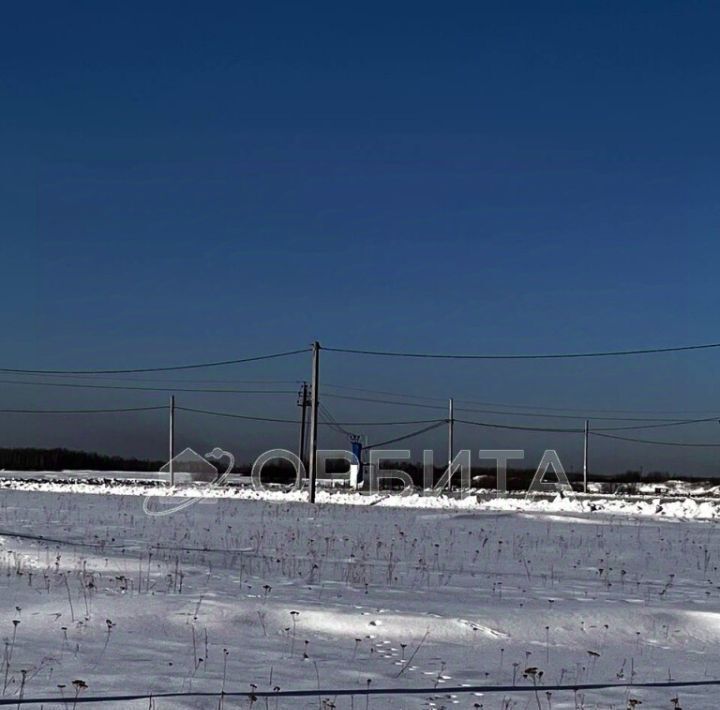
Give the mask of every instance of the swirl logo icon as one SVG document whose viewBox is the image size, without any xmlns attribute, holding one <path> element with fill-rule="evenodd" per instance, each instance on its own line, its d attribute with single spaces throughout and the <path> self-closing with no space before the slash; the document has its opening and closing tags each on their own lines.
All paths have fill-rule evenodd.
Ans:
<svg viewBox="0 0 720 710">
<path fill-rule="evenodd" d="M 217 447 L 203 457 L 190 448 L 186 448 L 160 469 L 161 473 L 173 473 L 174 480 L 186 483 L 193 483 L 198 482 L 209 483 L 208 488 L 219 488 L 226 483 L 233 469 L 235 462 L 234 454 Z M 150 516 L 166 516 L 187 508 L 199 502 L 202 498 L 198 497 L 186 497 L 180 503 L 176 500 L 169 501 L 165 498 L 168 504 L 159 510 L 151 510 L 150 503 L 152 499 L 163 499 L 157 496 L 146 495 L 143 502 L 143 511 Z M 222 474 L 210 460 L 220 461 L 224 458 L 228 458 L 228 462 Z"/>
</svg>

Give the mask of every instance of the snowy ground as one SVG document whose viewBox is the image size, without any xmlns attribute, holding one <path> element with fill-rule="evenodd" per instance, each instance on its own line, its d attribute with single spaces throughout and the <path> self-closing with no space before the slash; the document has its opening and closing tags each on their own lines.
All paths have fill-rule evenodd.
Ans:
<svg viewBox="0 0 720 710">
<path fill-rule="evenodd" d="M 301 501 L 302 494 L 217 491 L 214 498 L 169 516 L 149 517 L 143 511 L 144 487 L 14 483 L 0 487 L 0 638 L 6 639 L 0 668 L 1 699 L 46 696 L 64 696 L 68 703 L 45 703 L 44 708 L 73 708 L 73 697 L 115 693 L 193 691 L 356 688 L 356 697 L 286 699 L 224 700 L 224 708 L 438 708 L 628 708 L 628 700 L 641 699 L 643 708 L 673 708 L 675 696 L 683 709 L 717 708 L 718 688 L 552 692 L 549 697 L 541 685 L 605 682 L 720 678 L 720 546 L 715 503 L 685 502 L 491 501 L 385 497 L 321 493 L 316 507 Z M 467 684 L 533 684 L 522 671 L 537 667 L 538 693 L 448 694 L 442 688 Z M 218 699 L 186 698 L 81 707 L 172 708 L 219 708 Z M 417 696 L 361 696 L 366 687 L 430 687 L 435 691 Z M 169 499 L 159 495 L 149 505 L 161 511 Z"/>
</svg>

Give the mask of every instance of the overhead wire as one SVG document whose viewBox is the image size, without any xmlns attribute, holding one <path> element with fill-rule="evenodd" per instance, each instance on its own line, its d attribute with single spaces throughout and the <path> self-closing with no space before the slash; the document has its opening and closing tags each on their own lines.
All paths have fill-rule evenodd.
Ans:
<svg viewBox="0 0 720 710">
<path fill-rule="evenodd" d="M 544 432 L 553 433 L 584 433 L 584 429 L 578 428 L 571 429 L 569 428 L 549 428 L 496 424 L 498 423 L 482 422 L 454 418 L 453 422 L 487 428 L 524 431 Z"/>
<path fill-rule="evenodd" d="M 579 414 L 579 418 L 597 418 L 596 413 L 658 414 L 675 414 L 679 416 L 693 414 L 708 414 L 716 412 L 716 409 L 686 409 L 682 410 L 658 409 L 633 409 L 586 407 L 579 408 L 565 407 L 557 407 L 535 404 L 523 404 L 459 398 L 455 397 L 454 401 L 459 404 L 465 404 L 496 407 L 503 407 L 511 409 L 525 409 L 555 412 L 574 412 Z M 373 389 L 361 387 L 348 386 L 335 383 L 324 383 L 322 387 L 364 393 L 377 394 L 399 398 L 440 402 L 447 403 L 448 398 L 444 397 L 425 395 L 419 395 L 394 391 Z"/>
<path fill-rule="evenodd" d="M 106 374 L 123 374 L 178 371 L 211 368 L 282 358 L 307 352 L 311 349 L 306 347 L 298 349 L 254 356 L 220 361 L 170 366 L 116 369 L 63 370 L 65 369 L 27 369 L 0 367 L 0 372 L 19 374 L 46 375 L 83 375 Z"/>
<path fill-rule="evenodd" d="M 481 409 L 469 407 L 456 407 L 454 411 L 513 417 L 560 419 L 570 419 L 574 420 L 591 419 L 599 421 L 620 421 L 689 423 L 699 421 L 712 421 L 718 417 L 711 417 L 701 420 L 680 420 L 676 418 L 627 417 L 551 414 L 543 412 L 517 412 L 488 409 Z M 438 410 L 447 410 L 446 406 L 421 403 L 396 401 L 366 397 L 358 397 L 351 395 L 342 395 L 331 393 L 325 393 L 325 397 L 354 401 Z"/>
<path fill-rule="evenodd" d="M 355 434 L 343 428 L 335 419 L 329 410 L 322 402 L 318 402 L 319 412 L 325 419 L 325 423 L 339 433 L 343 434 L 349 438 L 353 438 Z"/>
<path fill-rule="evenodd" d="M 707 343 L 703 344 L 616 350 L 564 353 L 503 354 L 470 354 L 393 351 L 334 347 L 322 346 L 322 350 L 331 352 L 360 355 L 401 358 L 463 360 L 522 360 L 590 358 L 628 356 L 694 351 L 720 348 L 720 343 Z"/>
<path fill-rule="evenodd" d="M 398 437 L 380 442 L 369 444 L 365 447 L 366 449 L 378 448 L 403 441 L 420 435 L 431 431 L 438 428 L 446 423 L 445 421 L 440 421 L 423 428 Z"/>
<path fill-rule="evenodd" d="M 232 394 L 266 394 L 277 395 L 296 394 L 296 390 L 270 390 L 254 389 L 250 390 L 221 388 L 203 388 L 163 387 L 154 387 L 123 385 L 114 385 L 70 383 L 24 381 L 0 379 L 0 384 L 21 385 L 27 386 L 78 389 L 90 389 L 157 392 L 213 393 Z"/>
<path fill-rule="evenodd" d="M 175 409 L 181 411 L 192 413 L 221 417 L 253 421 L 258 421 L 299 425 L 299 420 L 282 418 L 265 417 L 226 412 L 221 412 L 181 406 L 176 406 Z"/>
<path fill-rule="evenodd" d="M 481 685 L 468 684 L 456 686 L 409 687 L 405 686 L 383 687 L 372 687 L 332 688 L 273 690 L 229 691 L 187 691 L 94 695 L 80 695 L 70 698 L 58 696 L 0 698 L 0 706 L 19 706 L 68 705 L 72 700 L 73 708 L 81 704 L 122 703 L 127 707 L 130 702 L 141 700 L 149 700 L 151 704 L 161 699 L 196 698 L 218 700 L 219 704 L 226 698 L 249 700 L 251 707 L 258 699 L 285 698 L 319 698 L 387 696 L 419 695 L 436 697 L 441 691 L 443 695 L 472 693 L 478 695 L 502 693 L 508 695 L 517 694 L 560 693 L 566 692 L 576 694 L 581 691 L 646 689 L 695 688 L 720 686 L 720 679 L 702 679 L 698 680 L 635 681 L 631 683 L 611 682 L 577 683 L 573 684 Z"/>
<path fill-rule="evenodd" d="M 259 385 L 264 384 L 281 385 L 296 385 L 303 382 L 303 378 L 287 379 L 250 379 L 226 378 L 220 379 L 216 378 L 206 379 L 208 378 L 167 377 L 162 372 L 150 377 L 139 377 L 129 373 L 125 375 L 79 374 L 36 372 L 10 373 L 9 374 L 21 374 L 25 376 L 41 378 L 51 376 L 58 379 L 67 380 L 79 380 L 83 382 L 94 382 L 101 381 L 160 384 L 174 383 L 187 384 L 248 384 Z"/>
<path fill-rule="evenodd" d="M 672 446 L 701 447 L 716 447 L 720 444 L 659 441 L 614 435 L 607 432 L 691 425 L 716 421 L 718 416 L 691 419 L 643 417 L 598 416 L 597 412 L 638 412 L 638 410 L 585 410 L 583 414 L 573 415 L 558 412 L 581 411 L 565 408 L 478 402 L 474 400 L 456 400 L 457 403 L 475 403 L 507 408 L 543 410 L 539 411 L 506 411 L 457 406 L 455 411 L 507 417 L 639 422 L 630 426 L 593 428 L 592 435 L 631 442 Z M 720 342 L 694 345 L 569 353 L 496 354 L 466 354 L 389 351 L 326 347 L 321 349 L 332 352 L 385 357 L 472 360 L 560 359 L 625 356 L 715 349 L 720 347 Z M 226 366 L 287 357 L 309 352 L 309 347 L 299 349 L 220 361 L 158 367 L 80 370 L 0 368 L 0 372 L 36 377 L 49 375 L 68 378 L 98 377 L 104 375 L 131 375 L 145 373 L 160 373 Z M 14 380 L 3 379 L 0 384 L 45 387 L 159 392 L 218 393 L 264 395 L 282 395 L 295 394 L 294 390 L 274 389 L 255 389 L 170 387 L 170 381 L 162 382 L 164 386 L 114 385 L 91 383 Z M 442 402 L 443 398 L 366 389 L 330 383 L 327 387 L 349 391 L 367 392 L 414 400 L 410 402 L 324 392 L 325 397 L 362 402 L 439 410 L 445 410 L 445 405 L 426 403 L 430 401 Z M 395 421 L 339 422 L 322 402 L 319 411 L 325 421 L 320 423 L 348 436 L 355 436 L 344 426 L 391 426 L 405 424 L 429 424 L 421 430 L 383 443 L 392 443 L 429 431 L 441 425 L 446 419 L 436 419 Z M 1 414 L 98 414 L 163 410 L 165 406 L 76 409 L 0 409 Z M 496 429 L 561 433 L 582 433 L 582 429 L 525 426 L 457 419 L 457 423 Z M 255 421 L 298 424 L 298 420 L 259 416 L 186 407 L 177 407 L 180 411 Z M 295 383 L 300 380 L 268 380 L 267 383 Z M 130 380 L 130 382 L 145 382 L 153 380 Z M 184 385 L 191 381 L 175 380 Z M 639 410 L 653 414 L 657 411 Z"/>
<path fill-rule="evenodd" d="M 695 351 L 720 348 L 720 343 L 706 343 L 700 344 L 632 349 L 566 353 L 485 354 L 432 353 L 422 352 L 411 352 L 318 346 L 323 350 L 330 352 L 373 356 L 432 359 L 491 360 L 554 359 L 609 357 L 656 354 L 663 353 Z M 280 358 L 305 353 L 311 351 L 310 346 L 286 351 L 218 361 L 180 365 L 133 368 L 93 369 L 83 370 L 11 368 L 7 367 L 0 367 L 0 372 L 23 374 L 55 374 L 59 375 L 104 374 L 126 374 L 152 372 L 163 372 L 209 368 Z"/>
<path fill-rule="evenodd" d="M 624 431 L 642 429 L 648 429 L 663 428 L 679 426 L 683 426 L 701 423 L 720 422 L 716 416 L 711 418 L 707 418 L 690 420 L 673 421 L 659 424 L 635 425 L 616 427 L 600 427 L 602 428 L 592 427 L 595 432 L 599 431 L 603 432 L 612 431 Z"/>
<path fill-rule="evenodd" d="M 271 395 L 295 395 L 295 390 L 265 389 L 197 388 L 169 387 L 154 387 L 123 385 L 115 385 L 22 381 L 0 379 L 0 384 L 77 389 L 90 389 L 128 391 L 169 392 L 224 394 Z M 461 412 L 488 414 L 507 417 L 579 419 L 590 418 L 596 421 L 618 421 L 663 422 L 659 424 L 645 424 L 629 426 L 604 428 L 605 431 L 656 428 L 716 421 L 718 416 L 703 418 L 682 420 L 665 418 L 635 417 L 606 417 L 576 416 L 538 412 L 518 412 L 462 407 L 455 407 L 456 411 Z M 444 406 L 410 402 L 399 402 L 375 398 L 359 397 L 326 393 L 325 397 L 390 405 L 395 405 L 440 410 L 445 410 Z M 327 417 L 330 424 L 336 423 L 325 406 L 321 404 L 321 409 Z M 342 429 L 343 434 L 353 436 L 351 432 Z"/>
<path fill-rule="evenodd" d="M 604 433 L 594 432 L 590 431 L 590 435 L 593 436 L 629 442 L 645 444 L 650 444 L 666 446 L 693 448 L 720 448 L 720 443 L 704 443 L 682 442 L 677 442 L 653 440 L 649 440 L 638 438 L 634 438 Z"/>
<path fill-rule="evenodd" d="M 264 421 L 293 424 L 299 425 L 300 421 L 296 419 L 291 419 L 260 417 L 229 412 L 224 412 L 179 406 L 175 406 L 176 410 L 215 416 L 260 421 Z M 375 421 L 325 422 L 319 422 L 319 424 L 329 426 L 388 426 L 418 424 L 426 424 L 432 422 L 444 421 L 442 420 L 426 420 Z"/>
<path fill-rule="evenodd" d="M 146 407 L 109 408 L 91 409 L 0 409 L 0 414 L 4 413 L 19 414 L 93 414 L 118 413 L 163 410 L 167 410 L 167 406 L 150 406 Z"/>
</svg>

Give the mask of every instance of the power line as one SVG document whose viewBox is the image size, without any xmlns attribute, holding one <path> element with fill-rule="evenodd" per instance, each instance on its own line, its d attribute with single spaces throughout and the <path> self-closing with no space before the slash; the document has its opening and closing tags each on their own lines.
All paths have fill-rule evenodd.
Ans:
<svg viewBox="0 0 720 710">
<path fill-rule="evenodd" d="M 720 444 L 686 444 L 670 442 L 665 442 L 631 438 L 603 433 L 603 432 L 647 428 L 655 428 L 696 423 L 700 422 L 717 421 L 714 419 L 707 419 L 703 420 L 695 420 L 655 425 L 611 428 L 600 429 L 596 429 L 590 432 L 592 435 L 633 442 L 653 444 L 652 443 L 676 446 L 688 446 L 711 447 L 720 446 Z M 505 425 L 493 423 L 472 421 L 459 419 L 455 419 L 455 423 L 460 423 L 488 428 L 525 431 L 556 433 L 575 433 L 579 434 L 584 433 L 584 429 L 528 427 L 524 426 Z"/>
<path fill-rule="evenodd" d="M 636 425 L 617 427 L 610 427 L 594 428 L 594 431 L 599 431 L 603 432 L 612 431 L 619 431 L 643 429 L 665 428 L 667 427 L 682 426 L 700 423 L 716 422 L 720 421 L 716 416 L 712 418 L 707 418 L 691 420 L 674 421 L 658 424 Z"/>
<path fill-rule="evenodd" d="M 445 406 L 411 402 L 401 402 L 382 399 L 330 393 L 324 392 L 323 396 L 335 399 L 339 399 L 353 401 L 367 402 L 392 405 L 440 410 L 444 410 L 448 407 Z"/>
<path fill-rule="evenodd" d="M 511 404 L 495 402 L 472 400 L 456 400 L 459 402 L 470 404 L 476 404 L 486 406 L 495 406 L 519 409 L 541 410 L 552 412 L 574 412 L 578 414 L 579 418 L 606 419 L 606 417 L 598 416 L 598 414 L 648 414 L 652 415 L 667 414 L 667 415 L 674 414 L 680 416 L 694 414 L 710 414 L 716 412 L 716 409 L 688 409 L 684 410 L 638 409 L 619 409 L 587 407 L 580 408 L 560 407 L 552 407 L 541 405 Z"/>
<path fill-rule="evenodd" d="M 338 425 L 343 426 L 355 426 L 359 427 L 376 426 L 386 426 L 407 425 L 416 424 L 439 423 L 445 423 L 446 420 L 442 419 L 418 419 L 414 420 L 382 421 L 345 421 L 337 422 Z"/>
<path fill-rule="evenodd" d="M 221 388 L 193 388 L 171 387 L 153 387 L 122 385 L 111 385 L 95 384 L 28 381 L 0 379 L 0 384 L 6 384 L 27 386 L 68 388 L 75 389 L 92 389 L 161 392 L 182 392 L 244 394 L 291 394 L 295 394 L 295 390 L 248 390 Z"/>
<path fill-rule="evenodd" d="M 114 413 L 136 412 L 145 411 L 166 410 L 168 406 L 151 406 L 149 407 L 115 408 L 109 409 L 63 409 L 59 410 L 21 409 L 0 409 L 0 413 L 17 414 L 91 414 Z"/>
<path fill-rule="evenodd" d="M 377 394 L 403 398 L 447 402 L 447 397 L 427 396 L 416 395 L 407 393 L 402 393 L 395 391 L 379 390 L 366 388 L 356 387 L 330 383 L 323 383 L 323 389 L 329 388 L 364 393 Z"/>
<path fill-rule="evenodd" d="M 343 427 L 348 426 L 391 426 L 417 424 L 431 424 L 431 426 L 412 434 L 387 441 L 382 443 L 391 443 L 432 430 L 442 424 L 446 423 L 446 419 L 388 421 L 364 421 L 338 422 L 324 405 L 320 405 L 325 421 L 321 423 L 351 438 L 354 434 Z M 654 424 L 619 427 L 609 427 L 592 430 L 594 435 L 641 443 L 682 446 L 714 447 L 720 444 L 690 444 L 645 440 L 611 435 L 606 432 L 678 426 L 719 421 L 715 418 L 675 421 L 659 424 Z M 133 412 L 167 410 L 167 406 L 156 406 L 116 408 L 71 409 L 0 409 L 0 414 L 36 414 L 40 415 L 129 413 Z M 292 424 L 298 424 L 298 420 L 250 415 L 177 406 L 177 410 L 200 414 L 253 421 Z M 511 430 L 556 433 L 582 433 L 583 429 L 536 427 L 503 424 L 456 419 L 455 422 L 482 427 Z M 381 445 L 374 443 L 374 448 Z"/>
<path fill-rule="evenodd" d="M 591 431 L 590 435 L 606 438 L 630 442 L 646 444 L 668 446 L 692 448 L 720 448 L 720 443 L 696 443 L 674 442 L 642 439 L 626 437 L 604 433 L 600 433 Z"/>
<path fill-rule="evenodd" d="M 457 399 L 459 403 L 487 406 L 494 406 L 519 409 L 539 410 L 549 412 L 575 412 L 579 418 L 601 419 L 606 420 L 624 420 L 628 418 L 618 417 L 605 417 L 601 414 L 643 414 L 658 415 L 662 414 L 683 416 L 702 414 L 715 414 L 715 409 L 680 410 L 618 409 L 587 407 L 580 408 L 560 407 L 553 407 L 541 405 L 535 405 L 504 403 L 485 401 Z M 443 397 L 437 399 L 444 401 Z"/>
<path fill-rule="evenodd" d="M 460 419 L 454 419 L 454 422 L 463 424 L 489 428 L 512 430 L 541 432 L 554 433 L 584 433 L 584 429 L 577 428 L 573 429 L 567 428 L 551 428 L 505 425 L 493 423 L 472 421 Z"/>
<path fill-rule="evenodd" d="M 325 351 L 349 354 L 386 357 L 432 359 L 477 360 L 510 360 L 563 359 L 609 357 L 653 354 L 690 351 L 720 348 L 720 343 L 692 345 L 620 350 L 572 353 L 510 354 L 447 354 L 389 351 L 343 348 L 323 347 Z"/>
<path fill-rule="evenodd" d="M 408 434 L 388 440 L 372 444 L 368 444 L 365 448 L 369 449 L 382 447 L 391 444 L 397 443 L 423 434 L 443 426 L 447 422 L 443 421 L 439 421 L 426 427 Z"/>
<path fill-rule="evenodd" d="M 243 358 L 205 363 L 196 363 L 183 365 L 126 369 L 71 370 L 50 370 L 6 368 L 0 368 L 0 372 L 19 374 L 46 375 L 83 375 L 106 374 L 123 374 L 153 372 L 161 372 L 211 368 L 280 358 L 309 352 L 310 348 L 303 348 L 294 350 Z"/>
<path fill-rule="evenodd" d="M 525 404 L 455 398 L 456 403 L 485 406 L 503 407 L 511 409 L 526 409 L 553 412 L 573 412 L 578 413 L 578 419 L 593 418 L 598 419 L 595 413 L 655 414 L 674 414 L 679 416 L 693 414 L 710 414 L 718 410 L 710 409 L 678 410 L 603 408 L 591 407 L 574 408 L 570 407 L 554 407 L 536 404 Z M 443 402 L 442 409 L 446 408 L 447 397 L 411 394 L 392 391 L 348 386 L 339 384 L 325 383 L 324 388 L 329 388 L 363 393 L 376 394 L 408 399 Z"/>
<path fill-rule="evenodd" d="M 417 687 L 367 687 L 283 690 L 219 691 L 187 691 L 79 696 L 71 698 L 73 706 L 88 703 L 126 703 L 139 700 L 182 698 L 210 698 L 219 700 L 223 698 L 245 698 L 253 703 L 260 698 L 321 697 L 337 697 L 403 695 L 420 695 L 436 697 L 440 694 L 507 694 L 549 692 L 560 692 L 576 693 L 580 691 L 633 689 L 692 688 L 720 686 L 720 679 L 703 679 L 691 681 L 657 681 L 624 683 L 610 682 L 543 685 L 476 685 Z M 43 705 L 68 705 L 70 701 L 67 697 L 49 696 L 30 698 L 0 698 L 0 706 Z"/>
<path fill-rule="evenodd" d="M 466 407 L 455 407 L 455 411 L 513 417 L 561 419 L 583 420 L 589 418 L 598 421 L 628 421 L 647 422 L 692 423 L 700 421 L 713 421 L 718 417 L 712 417 L 705 419 L 681 420 L 674 418 L 628 417 L 619 417 L 580 415 L 552 414 L 544 412 L 518 412 Z M 359 397 L 352 395 L 344 395 L 329 393 L 325 393 L 324 396 L 339 399 L 409 407 L 439 410 L 445 410 L 446 406 L 412 402 L 405 402 L 366 397 Z"/>
<path fill-rule="evenodd" d="M 326 422 L 325 423 L 338 432 L 350 438 L 351 438 L 355 435 L 342 427 L 335 419 L 332 414 L 325 405 L 319 402 L 319 408 L 321 415 L 325 418 Z"/>
<path fill-rule="evenodd" d="M 263 417 L 225 412 L 220 412 L 180 406 L 176 406 L 176 410 L 199 414 L 222 417 L 253 421 L 259 421 L 277 423 L 281 423 L 297 425 L 299 421 L 294 419 L 290 419 Z"/>
<path fill-rule="evenodd" d="M 141 387 L 132 386 L 66 383 L 7 380 L 0 379 L 0 384 L 55 387 L 60 388 L 160 392 L 209 393 L 232 394 L 275 395 L 295 395 L 295 390 L 268 390 L 216 388 Z M 619 417 L 594 417 L 595 420 L 614 421 L 624 421 L 663 422 L 658 424 L 643 424 L 630 426 L 595 428 L 595 431 L 618 431 L 670 427 L 718 421 L 718 416 L 705 418 L 683 420 Z M 456 411 L 514 417 L 524 417 L 580 419 L 589 417 L 527 412 L 513 412 L 457 407 Z M 418 403 L 397 402 L 373 398 L 366 398 L 326 393 L 326 397 L 394 405 L 410 406 L 442 410 L 446 408 L 439 405 L 429 405 Z M 352 433 L 340 427 L 325 405 L 320 405 L 329 426 L 334 426 L 340 433 L 352 437 Z"/>
<path fill-rule="evenodd" d="M 241 419 L 255 421 L 262 421 L 292 424 L 298 425 L 300 422 L 294 419 L 289 419 L 262 417 L 227 412 L 223 412 L 178 406 L 176 406 L 176 410 L 207 415 Z M 326 422 L 319 422 L 326 426 L 387 426 L 434 423 L 445 420 L 435 420 L 414 420 L 392 421 Z"/>
<path fill-rule="evenodd" d="M 85 382 L 102 381 L 159 384 L 175 383 L 191 385 L 196 384 L 209 384 L 213 385 L 232 384 L 277 385 L 295 385 L 303 381 L 300 379 L 248 379 L 226 378 L 220 379 L 216 378 L 208 379 L 190 378 L 186 377 L 180 378 L 170 378 L 163 375 L 145 378 L 133 376 L 108 376 L 92 374 L 71 374 L 55 373 L 51 376 L 65 380 L 79 380 Z M 27 372 L 26 375 L 34 377 L 46 377 L 48 373 Z"/>
<path fill-rule="evenodd" d="M 474 413 L 489 414 L 512 417 L 538 418 L 561 419 L 570 419 L 574 420 L 589 419 L 596 421 L 622 421 L 645 422 L 662 422 L 670 424 L 678 424 L 693 423 L 699 421 L 713 421 L 718 418 L 715 417 L 699 420 L 680 420 L 676 418 L 623 417 L 593 416 L 586 415 L 582 416 L 572 415 L 553 414 L 534 412 L 506 412 L 495 410 L 489 410 L 470 408 L 456 408 L 456 411 L 460 411 Z"/>
</svg>

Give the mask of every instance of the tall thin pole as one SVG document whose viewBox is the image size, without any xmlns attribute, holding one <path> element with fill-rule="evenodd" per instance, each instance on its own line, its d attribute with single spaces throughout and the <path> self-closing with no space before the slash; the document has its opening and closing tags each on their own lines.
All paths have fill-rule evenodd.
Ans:
<svg viewBox="0 0 720 710">
<path fill-rule="evenodd" d="M 585 420 L 584 437 L 583 464 L 583 489 L 584 493 L 587 493 L 588 475 L 588 454 L 589 432 L 589 420 Z"/>
<path fill-rule="evenodd" d="M 306 444 L 305 440 L 306 434 L 306 412 L 308 404 L 308 387 L 307 382 L 303 382 L 299 395 L 299 399 L 298 404 L 301 408 L 301 421 L 299 437 L 299 447 L 298 458 L 302 461 L 303 465 L 307 466 L 306 455 L 305 457 Z"/>
<path fill-rule="evenodd" d="M 174 452 L 175 448 L 174 444 L 175 412 L 175 396 L 171 394 L 169 412 L 170 416 L 169 421 L 169 464 L 170 484 L 175 485 L 174 460 Z"/>
<path fill-rule="evenodd" d="M 448 489 L 450 490 L 452 486 L 451 477 L 452 479 L 452 465 L 454 454 L 454 405 L 453 398 L 449 398 L 448 423 Z"/>
<path fill-rule="evenodd" d="M 317 471 L 317 446 L 318 424 L 318 402 L 319 380 L 319 360 L 320 346 L 319 342 L 315 341 L 312 347 L 312 369 L 311 402 L 310 439 L 309 476 L 309 502 L 314 504 L 315 500 Z"/>
</svg>

